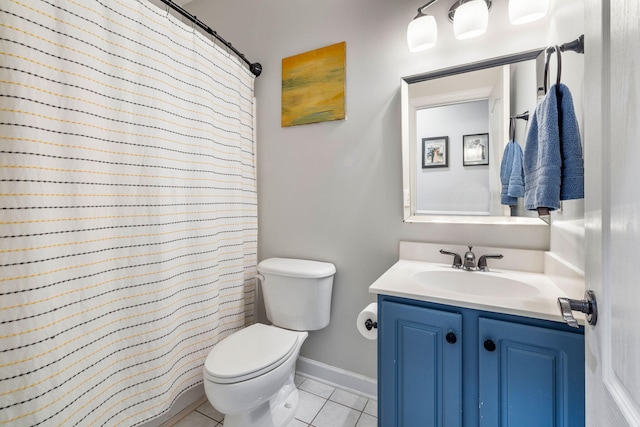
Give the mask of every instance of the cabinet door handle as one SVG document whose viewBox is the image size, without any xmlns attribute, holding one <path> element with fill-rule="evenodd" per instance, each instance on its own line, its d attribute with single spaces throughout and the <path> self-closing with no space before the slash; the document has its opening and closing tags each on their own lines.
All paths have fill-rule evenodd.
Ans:
<svg viewBox="0 0 640 427">
<path fill-rule="evenodd" d="M 484 341 L 483 345 L 486 351 L 492 352 L 495 351 L 497 347 L 496 346 L 495 342 L 491 339 L 488 339 Z"/>
<path fill-rule="evenodd" d="M 457 342 L 457 338 L 456 334 L 452 332 L 448 332 L 445 337 L 446 341 L 451 344 L 455 344 Z"/>
</svg>

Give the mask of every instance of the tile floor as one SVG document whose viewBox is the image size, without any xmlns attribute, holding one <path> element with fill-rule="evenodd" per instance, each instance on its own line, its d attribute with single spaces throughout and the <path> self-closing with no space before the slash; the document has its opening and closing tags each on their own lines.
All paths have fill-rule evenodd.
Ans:
<svg viewBox="0 0 640 427">
<path fill-rule="evenodd" d="M 300 400 L 295 419 L 286 427 L 377 427 L 377 401 L 348 392 L 302 376 L 296 375 L 295 381 L 300 393 Z M 210 403 L 206 402 L 173 426 L 176 427 L 222 427 L 223 415 L 213 408 Z"/>
</svg>

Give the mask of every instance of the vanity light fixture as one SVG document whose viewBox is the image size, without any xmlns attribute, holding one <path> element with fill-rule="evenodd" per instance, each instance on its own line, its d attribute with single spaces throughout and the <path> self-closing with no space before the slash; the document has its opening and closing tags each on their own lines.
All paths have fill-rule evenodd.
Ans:
<svg viewBox="0 0 640 427">
<path fill-rule="evenodd" d="M 452 6 L 449 13 L 449 17 L 453 22 L 454 33 L 457 40 L 467 39 L 479 36 L 485 33 L 488 25 L 488 12 L 492 2 L 489 0 L 473 0 L 469 1 L 459 0 Z"/>
<path fill-rule="evenodd" d="M 491 8 L 492 0 L 457 0 L 448 11 L 448 18 L 453 24 L 454 34 L 457 39 L 461 40 L 479 36 L 486 32 L 488 25 L 488 13 Z M 438 30 L 435 17 L 424 13 L 425 9 L 439 0 L 431 0 L 418 8 L 418 14 L 409 24 L 407 30 L 407 40 L 410 52 L 419 52 L 434 46 L 437 41 Z M 528 23 L 542 18 L 548 13 L 549 5 L 549 0 L 509 0 L 509 19 L 512 24 L 517 25 Z"/>
<path fill-rule="evenodd" d="M 464 39 L 478 36 L 485 32 L 488 24 L 488 11 L 491 6 L 491 0 L 457 0 L 451 7 L 448 13 L 448 18 L 454 25 L 454 32 L 457 39 Z M 436 20 L 434 16 L 425 14 L 424 10 L 439 0 L 430 0 L 425 4 L 418 8 L 418 13 L 415 17 L 409 24 L 407 30 L 407 40 L 410 52 L 419 52 L 434 46 L 437 41 L 437 36 L 438 32 Z"/>
<path fill-rule="evenodd" d="M 407 40 L 410 52 L 419 52 L 434 46 L 437 41 L 437 24 L 434 16 L 424 14 L 423 10 L 438 0 L 431 0 L 424 5 L 418 8 L 418 13 L 414 19 L 409 24 L 407 30 Z"/>
</svg>

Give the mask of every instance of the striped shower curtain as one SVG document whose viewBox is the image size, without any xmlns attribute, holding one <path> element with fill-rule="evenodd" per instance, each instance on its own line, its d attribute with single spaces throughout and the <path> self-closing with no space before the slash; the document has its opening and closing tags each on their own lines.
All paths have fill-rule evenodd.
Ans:
<svg viewBox="0 0 640 427">
<path fill-rule="evenodd" d="M 234 57 L 203 35 L 145 0 L 0 0 L 0 426 L 135 426 L 164 414 L 182 393 L 202 382 L 202 364 L 212 346 L 227 335 L 253 321 L 254 279 L 256 272 L 257 208 L 255 164 L 253 75 Z"/>
</svg>

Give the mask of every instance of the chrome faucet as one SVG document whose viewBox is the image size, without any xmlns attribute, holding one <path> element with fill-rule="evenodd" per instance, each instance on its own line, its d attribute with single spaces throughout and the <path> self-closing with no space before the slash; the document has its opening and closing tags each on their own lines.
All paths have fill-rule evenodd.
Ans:
<svg viewBox="0 0 640 427">
<path fill-rule="evenodd" d="M 456 269 L 463 269 L 469 271 L 477 271 L 488 272 L 487 258 L 500 259 L 504 258 L 502 254 L 487 254 L 479 257 L 477 264 L 475 255 L 472 251 L 472 246 L 468 246 L 469 250 L 465 253 L 463 257 L 456 253 L 448 250 L 442 249 L 438 252 L 442 254 L 454 256 L 452 267 Z"/>
<path fill-rule="evenodd" d="M 464 254 L 464 261 L 463 268 L 468 271 L 472 271 L 476 270 L 476 259 L 475 255 L 472 251 L 472 246 L 468 246 L 469 250 Z"/>
</svg>

